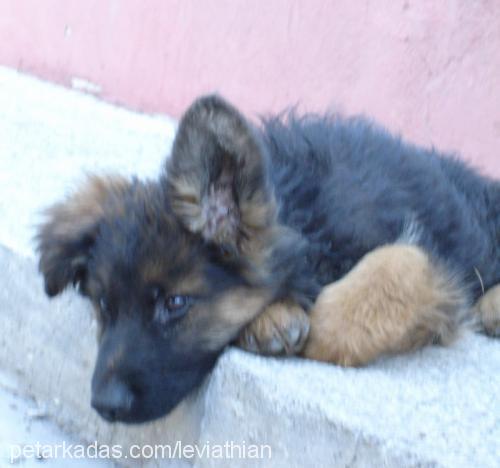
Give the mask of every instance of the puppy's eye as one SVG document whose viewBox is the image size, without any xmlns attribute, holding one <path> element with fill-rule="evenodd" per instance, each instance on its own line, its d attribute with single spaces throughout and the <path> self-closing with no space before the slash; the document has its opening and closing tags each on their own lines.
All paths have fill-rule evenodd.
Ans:
<svg viewBox="0 0 500 468">
<path fill-rule="evenodd" d="M 166 305 L 167 309 L 171 312 L 176 312 L 181 310 L 185 308 L 188 303 L 188 299 L 187 296 L 179 295 L 175 295 L 167 297 L 166 301 Z"/>
<path fill-rule="evenodd" d="M 184 295 L 172 295 L 167 297 L 164 299 L 159 299 L 156 304 L 155 309 L 155 320 L 163 324 L 165 324 L 171 321 L 179 318 L 186 314 L 192 304 L 192 298 Z"/>
</svg>

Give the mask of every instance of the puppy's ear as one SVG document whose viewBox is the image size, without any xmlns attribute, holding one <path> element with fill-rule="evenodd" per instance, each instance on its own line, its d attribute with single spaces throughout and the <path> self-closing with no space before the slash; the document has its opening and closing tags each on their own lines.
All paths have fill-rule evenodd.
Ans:
<svg viewBox="0 0 500 468">
<path fill-rule="evenodd" d="M 77 284 L 85 280 L 90 252 L 98 232 L 99 223 L 103 218 L 106 205 L 110 202 L 119 200 L 130 183 L 121 177 L 103 177 L 91 176 L 79 190 L 65 201 L 56 204 L 46 210 L 44 222 L 40 225 L 35 239 L 40 256 L 39 269 L 44 278 L 46 294 L 50 296 L 58 295 L 69 283 Z"/>
<path fill-rule="evenodd" d="M 167 163 L 167 185 L 170 202 L 174 211 L 186 228 L 195 233 L 199 233 L 205 240 L 216 244 L 231 252 L 246 253 L 254 248 L 253 242 L 260 238 L 274 224 L 275 214 L 274 199 L 269 189 L 266 174 L 266 157 L 263 146 L 253 128 L 235 108 L 218 96 L 207 96 L 199 99 L 189 108 L 181 120 L 175 140 L 171 157 Z"/>
</svg>

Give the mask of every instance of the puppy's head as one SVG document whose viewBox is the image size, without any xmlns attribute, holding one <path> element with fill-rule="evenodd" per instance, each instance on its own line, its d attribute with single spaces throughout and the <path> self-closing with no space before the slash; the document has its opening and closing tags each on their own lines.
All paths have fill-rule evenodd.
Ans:
<svg viewBox="0 0 500 468">
<path fill-rule="evenodd" d="M 272 197 L 267 187 L 263 150 L 249 125 L 235 109 L 217 97 L 206 97 L 195 102 L 181 121 L 166 174 L 157 181 L 147 183 L 115 177 L 92 177 L 69 199 L 50 208 L 37 236 L 40 258 L 40 270 L 44 275 L 46 293 L 52 297 L 71 284 L 92 301 L 100 324 L 98 356 L 92 381 L 92 406 L 107 420 L 134 423 L 154 419 L 166 414 L 201 381 L 214 364 L 221 351 L 272 299 L 277 287 L 269 281 L 268 260 L 275 233 L 275 212 Z"/>
</svg>

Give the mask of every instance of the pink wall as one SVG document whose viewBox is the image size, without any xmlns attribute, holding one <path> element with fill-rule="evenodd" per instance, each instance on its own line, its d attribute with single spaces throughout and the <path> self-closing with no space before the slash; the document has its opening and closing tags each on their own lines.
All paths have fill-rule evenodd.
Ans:
<svg viewBox="0 0 500 468">
<path fill-rule="evenodd" d="M 497 0 L 267 0 L 0 0 L 0 63 L 68 85 L 74 77 L 84 78 L 99 85 L 104 99 L 149 112 L 162 112 L 178 116 L 194 97 L 205 92 L 217 90 L 251 113 L 262 113 L 299 102 L 303 109 L 322 110 L 332 105 L 347 113 L 365 112 L 412 140 L 446 149 L 455 149 L 486 171 L 500 176 L 500 8 Z"/>
</svg>

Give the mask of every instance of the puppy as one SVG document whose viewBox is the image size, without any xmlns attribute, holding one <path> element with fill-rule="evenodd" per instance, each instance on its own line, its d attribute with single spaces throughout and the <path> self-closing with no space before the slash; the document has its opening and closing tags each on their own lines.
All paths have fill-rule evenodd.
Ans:
<svg viewBox="0 0 500 468">
<path fill-rule="evenodd" d="M 256 128 L 231 105 L 216 95 L 197 99 L 182 117 L 166 169 L 155 181 L 130 180 L 116 176 L 92 176 L 69 198 L 49 208 L 36 238 L 47 295 L 54 296 L 71 284 L 93 303 L 100 326 L 98 355 L 92 382 L 92 405 L 105 420 L 138 423 L 164 416 L 201 382 L 226 346 L 233 342 L 248 350 L 264 354 L 294 354 L 347 366 L 365 365 L 382 355 L 405 352 L 428 343 L 448 343 L 474 314 L 490 334 L 499 333 L 500 292 L 494 286 L 500 281 L 500 183 L 483 177 L 455 159 L 404 143 L 362 118 L 345 119 L 335 115 L 299 117 L 293 113 L 266 119 Z"/>
</svg>

